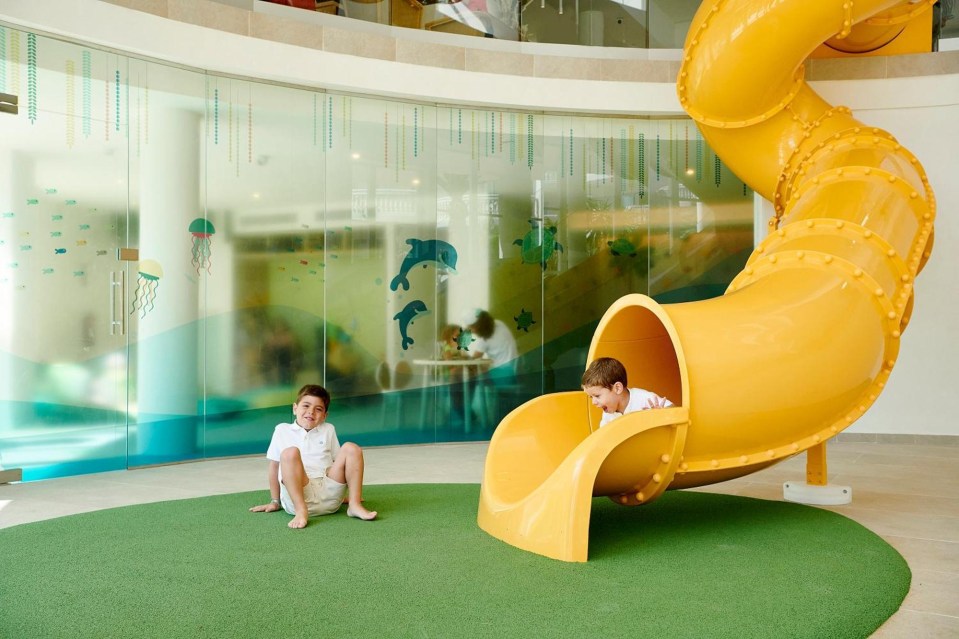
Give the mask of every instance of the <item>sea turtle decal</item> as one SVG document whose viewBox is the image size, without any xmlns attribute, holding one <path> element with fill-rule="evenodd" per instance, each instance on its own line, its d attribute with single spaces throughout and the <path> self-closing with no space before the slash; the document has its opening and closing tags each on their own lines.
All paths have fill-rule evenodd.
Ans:
<svg viewBox="0 0 959 639">
<path fill-rule="evenodd" d="M 606 242 L 610 248 L 610 251 L 613 256 L 624 256 L 635 257 L 638 251 L 631 241 L 625 238 L 620 238 L 613 241 Z"/>
<path fill-rule="evenodd" d="M 515 240 L 513 244 L 520 246 L 522 261 L 527 264 L 540 264 L 545 271 L 547 262 L 556 250 L 563 252 L 563 246 L 556 241 L 557 228 L 554 226 L 544 227 L 535 220 L 530 220 L 531 229 L 523 238 Z"/>
<path fill-rule="evenodd" d="M 527 311 L 523 308 L 518 316 L 513 317 L 515 322 L 516 322 L 517 330 L 523 330 L 524 332 L 528 332 L 531 325 L 537 323 L 533 319 L 532 311 Z"/>
<path fill-rule="evenodd" d="M 457 344 L 457 350 L 469 351 L 469 346 L 472 342 L 476 341 L 469 329 L 463 329 L 459 334 L 456 340 Z"/>
</svg>

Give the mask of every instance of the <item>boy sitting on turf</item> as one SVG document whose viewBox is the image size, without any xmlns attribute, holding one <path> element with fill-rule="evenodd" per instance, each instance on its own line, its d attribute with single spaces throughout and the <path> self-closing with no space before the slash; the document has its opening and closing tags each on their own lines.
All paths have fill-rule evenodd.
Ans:
<svg viewBox="0 0 959 639">
<path fill-rule="evenodd" d="M 340 446 L 333 425 L 325 421 L 331 398 L 329 392 L 320 385 L 307 385 L 300 389 L 293 407 L 295 422 L 276 425 L 266 456 L 269 461 L 268 477 L 271 497 L 270 503 L 249 508 L 251 512 L 274 512 L 282 508 L 294 517 L 287 526 L 294 529 L 306 527 L 309 516 L 335 513 L 340 508 L 348 489 L 347 515 L 363 520 L 375 519 L 378 512 L 367 510 L 362 503 L 362 487 L 364 468 L 362 449 L 350 441 Z"/>
</svg>

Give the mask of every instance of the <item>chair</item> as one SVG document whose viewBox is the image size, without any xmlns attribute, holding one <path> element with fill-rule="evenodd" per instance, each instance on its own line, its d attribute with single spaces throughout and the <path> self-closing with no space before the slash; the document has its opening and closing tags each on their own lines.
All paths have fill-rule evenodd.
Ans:
<svg viewBox="0 0 959 639">
<path fill-rule="evenodd" d="M 337 0 L 322 0 L 315 3 L 315 10 L 318 12 L 324 13 L 332 15 L 337 15 L 339 4 Z"/>
<path fill-rule="evenodd" d="M 383 407 L 382 423 L 386 423 L 391 419 L 395 419 L 398 427 L 402 427 L 405 423 L 404 398 L 405 390 L 411 383 L 413 379 L 413 372 L 408 362 L 401 360 L 392 369 L 388 362 L 382 362 L 376 367 L 375 378 L 381 392 L 383 400 L 382 409 Z"/>
<path fill-rule="evenodd" d="M 423 4 L 417 0 L 390 0 L 390 24 L 395 26 L 418 29 L 422 29 Z"/>
</svg>

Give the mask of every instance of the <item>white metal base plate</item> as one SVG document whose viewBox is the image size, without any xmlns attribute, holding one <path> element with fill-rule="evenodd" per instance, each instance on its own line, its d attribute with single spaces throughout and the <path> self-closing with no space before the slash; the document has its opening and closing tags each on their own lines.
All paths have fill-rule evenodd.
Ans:
<svg viewBox="0 0 959 639">
<path fill-rule="evenodd" d="M 850 486 L 827 485 L 812 485 L 805 482 L 790 481 L 784 483 L 783 488 L 784 499 L 788 501 L 813 505 L 838 505 L 847 504 L 852 501 L 852 490 Z"/>
</svg>

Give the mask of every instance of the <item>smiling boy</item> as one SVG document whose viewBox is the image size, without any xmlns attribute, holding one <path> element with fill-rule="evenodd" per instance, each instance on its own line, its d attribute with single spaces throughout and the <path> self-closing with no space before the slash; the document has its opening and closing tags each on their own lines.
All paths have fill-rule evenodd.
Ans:
<svg viewBox="0 0 959 639">
<path fill-rule="evenodd" d="M 340 445 L 333 425 L 325 421 L 331 398 L 329 392 L 320 385 L 307 385 L 301 388 L 293 405 L 294 423 L 277 424 L 266 455 L 269 462 L 268 478 L 271 497 L 270 503 L 249 508 L 251 512 L 273 512 L 282 509 L 294 516 L 287 526 L 294 529 L 306 527 L 309 516 L 330 514 L 339 510 L 348 491 L 347 515 L 362 520 L 376 519 L 377 512 L 366 509 L 362 503 L 362 487 L 364 468 L 362 448 L 351 442 Z"/>
<path fill-rule="evenodd" d="M 669 407 L 674 405 L 670 400 L 644 389 L 628 387 L 627 375 L 624 365 L 617 359 L 605 357 L 596 359 L 589 365 L 582 378 L 582 388 L 591 399 L 594 406 L 598 407 L 604 412 L 599 426 L 603 427 L 615 419 L 625 414 L 641 410 Z"/>
</svg>

